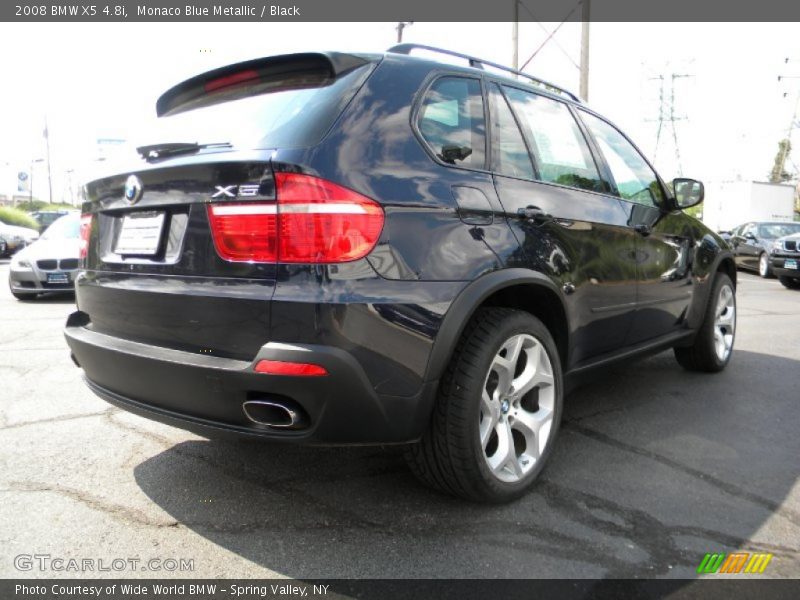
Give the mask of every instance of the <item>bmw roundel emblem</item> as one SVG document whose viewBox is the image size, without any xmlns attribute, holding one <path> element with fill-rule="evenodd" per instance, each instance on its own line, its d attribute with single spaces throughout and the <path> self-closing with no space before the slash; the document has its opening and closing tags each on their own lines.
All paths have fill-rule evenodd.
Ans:
<svg viewBox="0 0 800 600">
<path fill-rule="evenodd" d="M 135 175 L 130 175 L 125 182 L 124 194 L 126 199 L 130 204 L 134 204 L 141 198 L 142 192 L 142 184 L 140 179 Z"/>
</svg>

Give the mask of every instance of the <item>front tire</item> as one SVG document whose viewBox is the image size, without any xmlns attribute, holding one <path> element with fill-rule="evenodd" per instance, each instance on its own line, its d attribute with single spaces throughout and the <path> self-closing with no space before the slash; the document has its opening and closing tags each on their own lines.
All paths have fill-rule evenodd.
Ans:
<svg viewBox="0 0 800 600">
<path fill-rule="evenodd" d="M 694 371 L 717 372 L 722 371 L 730 360 L 734 346 L 736 323 L 736 297 L 732 281 L 726 274 L 718 273 L 714 281 L 703 322 L 700 327 L 692 346 L 674 348 L 675 356 L 681 366 L 688 370 Z"/>
<path fill-rule="evenodd" d="M 763 278 L 772 278 L 772 274 L 768 253 L 762 252 L 759 257 L 759 265 L 758 269 L 759 275 Z"/>
<path fill-rule="evenodd" d="M 780 277 L 779 280 L 781 284 L 785 287 L 789 289 L 800 289 L 800 278 L 786 277 Z"/>
<path fill-rule="evenodd" d="M 486 308 L 478 311 L 463 333 L 441 382 L 429 429 L 420 441 L 407 449 L 406 456 L 413 473 L 425 483 L 442 491 L 476 501 L 499 503 L 516 499 L 528 489 L 542 470 L 551 452 L 562 415 L 563 397 L 562 371 L 559 356 L 551 334 L 542 322 L 525 311 L 502 308 Z"/>
</svg>

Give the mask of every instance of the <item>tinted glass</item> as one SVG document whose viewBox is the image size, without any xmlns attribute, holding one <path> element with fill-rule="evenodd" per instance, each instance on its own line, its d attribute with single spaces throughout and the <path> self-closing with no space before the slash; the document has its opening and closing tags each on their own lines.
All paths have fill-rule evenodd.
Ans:
<svg viewBox="0 0 800 600">
<path fill-rule="evenodd" d="M 133 135 L 136 146 L 170 142 L 216 143 L 225 142 L 241 148 L 277 148 L 310 146 L 319 142 L 371 72 L 373 65 L 365 65 L 335 79 L 313 84 L 302 84 L 297 81 L 303 74 L 288 74 L 282 85 L 276 83 L 268 92 L 254 89 L 254 95 L 160 118 L 148 124 L 141 133 Z"/>
<path fill-rule="evenodd" d="M 499 174 L 521 178 L 534 179 L 534 172 L 530 157 L 522 135 L 511 111 L 497 84 L 492 84 L 489 89 L 489 96 L 491 120 L 492 152 L 492 169 Z"/>
<path fill-rule="evenodd" d="M 604 121 L 587 113 L 582 113 L 585 124 L 594 137 L 606 162 L 610 169 L 620 195 L 623 199 L 650 206 L 655 206 L 663 202 L 663 192 L 654 171 L 649 166 L 632 144 L 616 129 Z"/>
<path fill-rule="evenodd" d="M 785 236 L 800 233 L 800 223 L 771 223 L 769 224 L 762 224 L 759 228 L 759 237 L 771 239 L 776 239 Z"/>
<path fill-rule="evenodd" d="M 514 88 L 505 88 L 512 106 L 528 132 L 540 180 L 593 191 L 604 191 L 604 187 L 588 146 L 574 118 L 565 104 L 542 96 Z"/>
<path fill-rule="evenodd" d="M 475 79 L 460 77 L 444 77 L 435 81 L 426 94 L 419 116 L 419 129 L 422 136 L 439 159 L 448 164 L 481 169 L 485 168 L 485 134 L 484 111 L 480 82 Z"/>
</svg>

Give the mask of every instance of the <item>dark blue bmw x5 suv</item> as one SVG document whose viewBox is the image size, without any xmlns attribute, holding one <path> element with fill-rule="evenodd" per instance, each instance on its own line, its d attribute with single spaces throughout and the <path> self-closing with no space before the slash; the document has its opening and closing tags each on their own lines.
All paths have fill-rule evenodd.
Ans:
<svg viewBox="0 0 800 600">
<path fill-rule="evenodd" d="M 168 90 L 157 102 L 158 126 L 129 170 L 86 184 L 82 218 L 83 272 L 76 281 L 77 307 L 65 326 L 67 342 L 91 389 L 105 400 L 135 413 L 212 437 L 227 434 L 314 444 L 406 444 L 409 465 L 422 480 L 446 492 L 481 501 L 505 501 L 520 495 L 542 471 L 557 434 L 566 386 L 582 374 L 612 362 L 673 347 L 679 364 L 691 370 L 721 371 L 731 358 L 736 323 L 734 262 L 725 241 L 680 210 L 703 200 L 702 183 L 682 178 L 667 186 L 624 134 L 563 89 L 476 58 L 437 50 L 466 60 L 463 68 L 410 54 L 419 46 L 401 45 L 382 55 L 307 53 L 252 60 L 199 75 Z"/>
</svg>

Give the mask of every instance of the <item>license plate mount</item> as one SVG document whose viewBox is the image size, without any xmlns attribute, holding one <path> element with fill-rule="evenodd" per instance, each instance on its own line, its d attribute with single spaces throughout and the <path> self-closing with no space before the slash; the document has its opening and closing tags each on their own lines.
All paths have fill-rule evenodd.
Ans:
<svg viewBox="0 0 800 600">
<path fill-rule="evenodd" d="M 124 216 L 115 247 L 115 253 L 124 256 L 152 256 L 157 253 L 160 245 L 161 235 L 165 220 L 165 212 L 147 212 L 143 213 L 135 213 Z"/>
</svg>

